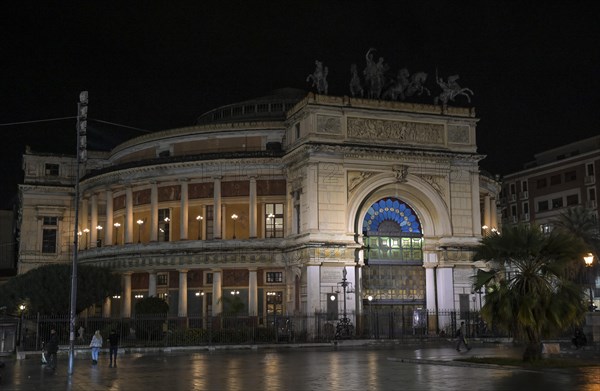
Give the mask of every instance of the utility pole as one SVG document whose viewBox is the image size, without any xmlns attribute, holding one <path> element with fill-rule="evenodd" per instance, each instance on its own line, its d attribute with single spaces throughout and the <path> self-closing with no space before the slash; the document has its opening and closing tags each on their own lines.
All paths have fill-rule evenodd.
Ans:
<svg viewBox="0 0 600 391">
<path fill-rule="evenodd" d="M 82 91 L 79 96 L 77 122 L 76 126 L 77 132 L 77 144 L 76 153 L 77 151 L 75 182 L 75 197 L 74 201 L 75 205 L 74 240 L 71 286 L 70 308 L 69 351 L 68 374 L 72 375 L 74 371 L 74 352 L 75 336 L 77 312 L 76 308 L 77 296 L 77 273 L 78 251 L 78 238 L 79 200 L 80 196 L 79 192 L 80 172 L 81 163 L 85 163 L 87 159 L 87 121 L 88 99 L 88 91 Z"/>
</svg>

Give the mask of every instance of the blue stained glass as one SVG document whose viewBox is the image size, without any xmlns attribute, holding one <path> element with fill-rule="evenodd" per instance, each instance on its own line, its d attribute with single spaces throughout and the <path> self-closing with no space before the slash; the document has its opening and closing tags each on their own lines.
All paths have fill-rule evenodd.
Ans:
<svg viewBox="0 0 600 391">
<path fill-rule="evenodd" d="M 380 224 L 386 221 L 392 221 L 399 225 L 401 230 L 404 232 L 411 232 L 420 233 L 420 224 L 416 215 L 411 208 L 401 201 L 395 198 L 386 198 L 376 202 L 367 210 L 367 214 L 363 222 L 363 230 L 375 232 L 378 231 Z"/>
</svg>

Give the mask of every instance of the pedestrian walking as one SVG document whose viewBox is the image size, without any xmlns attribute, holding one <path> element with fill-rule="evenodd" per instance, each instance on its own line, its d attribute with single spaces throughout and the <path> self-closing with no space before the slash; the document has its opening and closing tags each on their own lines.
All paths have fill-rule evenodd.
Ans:
<svg viewBox="0 0 600 391">
<path fill-rule="evenodd" d="M 98 357 L 100 349 L 101 348 L 103 343 L 103 339 L 101 335 L 99 330 L 96 330 L 94 335 L 90 343 L 92 359 L 92 364 L 95 365 L 98 363 Z"/>
<path fill-rule="evenodd" d="M 464 345 L 468 352 L 472 349 L 471 348 L 468 344 L 466 338 L 466 328 L 465 323 L 463 320 L 460 327 L 457 331 L 456 338 L 457 336 L 457 343 L 456 350 L 460 352 L 461 351 L 460 347 L 462 346 L 460 345 Z"/>
<path fill-rule="evenodd" d="M 119 340 L 119 336 L 118 335 L 114 329 L 112 329 L 110 333 L 108 338 L 109 342 L 109 352 L 110 362 L 109 367 L 117 367 L 117 356 Z"/>
<path fill-rule="evenodd" d="M 50 332 L 50 336 L 48 340 L 45 345 L 46 350 L 47 354 L 48 368 L 55 370 L 57 363 L 58 341 L 58 337 L 55 329 L 53 327 Z"/>
</svg>

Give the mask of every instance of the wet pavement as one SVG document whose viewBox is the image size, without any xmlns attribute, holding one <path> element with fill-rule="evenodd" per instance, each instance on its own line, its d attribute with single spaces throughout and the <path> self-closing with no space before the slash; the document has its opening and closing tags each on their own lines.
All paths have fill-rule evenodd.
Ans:
<svg viewBox="0 0 600 391">
<path fill-rule="evenodd" d="M 373 347 L 348 346 L 342 342 L 336 346 L 241 349 L 237 350 L 192 350 L 172 352 L 152 351 L 120 354 L 118 368 L 109 368 L 107 353 L 102 353 L 97 366 L 92 366 L 88 353 L 78 353 L 74 361 L 74 374 L 67 375 L 68 355 L 60 354 L 56 371 L 51 371 L 41 364 L 38 356 L 31 355 L 25 360 L 4 359 L 6 367 L 0 370 L 3 376 L 0 386 L 1 391 L 22 390 L 128 390 L 320 390 L 469 390 L 552 391 L 556 390 L 585 391 L 600 390 L 600 359 L 597 366 L 577 369 L 542 371 L 521 370 L 507 367 L 478 367 L 453 361 L 460 356 L 520 356 L 522 350 L 498 345 L 474 347 L 470 352 L 457 352 L 452 345 L 433 347 L 387 346 Z"/>
</svg>

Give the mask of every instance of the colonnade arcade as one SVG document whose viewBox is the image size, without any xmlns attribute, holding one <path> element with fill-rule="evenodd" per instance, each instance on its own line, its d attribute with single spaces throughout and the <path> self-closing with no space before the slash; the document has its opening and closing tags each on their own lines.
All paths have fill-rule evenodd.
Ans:
<svg viewBox="0 0 600 391">
<path fill-rule="evenodd" d="M 228 310 L 220 296 L 229 294 L 237 296 L 248 305 L 247 315 L 275 314 L 283 311 L 283 299 L 285 283 L 282 268 L 256 263 L 251 268 L 233 261 L 230 267 L 188 267 L 184 265 L 150 268 L 135 264 L 145 251 L 155 251 L 151 256 L 168 258 L 173 245 L 190 243 L 190 252 L 217 251 L 234 254 L 245 246 L 239 240 L 269 240 L 283 237 L 286 226 L 286 181 L 282 179 L 265 179 L 251 176 L 244 180 L 225 180 L 221 177 L 213 177 L 209 183 L 183 179 L 173 182 L 154 182 L 137 186 L 112 187 L 99 191 L 86 190 L 82 195 L 79 231 L 81 259 L 107 264 L 112 253 L 115 257 L 131 257 L 135 266 L 123 272 L 123 267 L 116 267 L 122 278 L 122 295 L 106 299 L 102 308 L 102 316 L 118 315 L 129 318 L 136 299 L 148 296 L 162 297 L 177 309 L 177 315 L 185 317 L 191 312 L 199 315 L 216 314 Z"/>
</svg>

